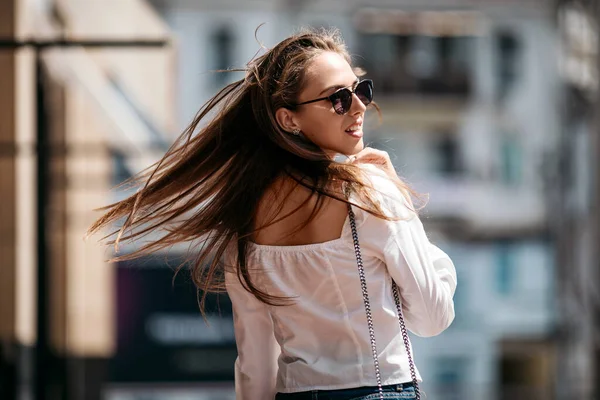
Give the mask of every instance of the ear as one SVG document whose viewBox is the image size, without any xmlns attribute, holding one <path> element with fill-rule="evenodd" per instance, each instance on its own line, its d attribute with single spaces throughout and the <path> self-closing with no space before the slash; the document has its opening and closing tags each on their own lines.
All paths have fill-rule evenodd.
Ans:
<svg viewBox="0 0 600 400">
<path fill-rule="evenodd" d="M 290 132 L 296 129 L 300 129 L 295 113 L 293 111 L 283 107 L 277 109 L 275 115 L 277 122 L 282 129 L 288 132 Z"/>
</svg>

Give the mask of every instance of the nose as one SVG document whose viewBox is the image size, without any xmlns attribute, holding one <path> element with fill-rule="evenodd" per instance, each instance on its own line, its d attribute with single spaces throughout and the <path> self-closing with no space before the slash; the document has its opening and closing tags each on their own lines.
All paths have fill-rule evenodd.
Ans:
<svg viewBox="0 0 600 400">
<path fill-rule="evenodd" d="M 360 114 L 365 112 L 366 108 L 366 107 L 360 99 L 354 92 L 353 95 L 352 93 L 353 98 L 350 111 L 350 114 L 355 115 Z"/>
</svg>

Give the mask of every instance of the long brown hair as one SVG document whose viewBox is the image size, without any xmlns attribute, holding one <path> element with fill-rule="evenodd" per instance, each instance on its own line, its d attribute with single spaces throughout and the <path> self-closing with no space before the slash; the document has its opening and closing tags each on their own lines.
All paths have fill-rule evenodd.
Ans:
<svg viewBox="0 0 600 400">
<path fill-rule="evenodd" d="M 89 235 L 124 218 L 121 228 L 104 237 L 117 236 L 107 242 L 117 247 L 121 241 L 133 241 L 156 231 L 164 233 L 161 237 L 146 244 L 131 253 L 112 259 L 117 260 L 130 259 L 184 242 L 193 243 L 192 279 L 202 293 L 200 308 L 203 313 L 206 293 L 224 291 L 223 276 L 225 266 L 221 257 L 230 244 L 237 245 L 237 265 L 233 266 L 242 285 L 260 300 L 271 305 L 285 305 L 284 298 L 272 296 L 256 287 L 246 264 L 246 255 L 249 241 L 254 233 L 268 225 L 256 226 L 256 215 L 259 202 L 278 177 L 288 177 L 310 190 L 317 199 L 312 215 L 316 215 L 326 196 L 348 202 L 342 191 L 334 189 L 330 182 L 337 182 L 358 193 L 362 201 L 357 206 L 382 218 L 387 218 L 367 190 L 368 186 L 358 167 L 332 160 L 317 146 L 307 140 L 284 131 L 276 122 L 275 111 L 281 107 L 292 108 L 304 84 L 304 72 L 313 58 L 325 51 L 337 52 L 350 63 L 351 59 L 337 30 L 303 30 L 279 43 L 271 49 L 250 61 L 245 69 L 245 77 L 226 86 L 202 107 L 193 121 L 158 162 L 125 183 L 141 186 L 136 193 L 123 200 L 100 209 L 106 213 L 89 228 Z M 412 192 L 401 182 L 397 182 L 405 193 Z M 203 127 L 199 127 L 210 113 L 212 118 Z"/>
</svg>

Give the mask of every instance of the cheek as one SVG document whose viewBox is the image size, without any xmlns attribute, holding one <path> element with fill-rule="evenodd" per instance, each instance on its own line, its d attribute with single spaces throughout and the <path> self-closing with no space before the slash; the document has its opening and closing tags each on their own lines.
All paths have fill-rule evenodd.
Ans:
<svg viewBox="0 0 600 400">
<path fill-rule="evenodd" d="M 321 113 L 316 113 L 302 126 L 306 136 L 316 144 L 320 146 L 330 144 L 333 142 L 339 141 L 341 132 L 341 125 L 340 116 L 332 112 L 323 112 Z"/>
</svg>

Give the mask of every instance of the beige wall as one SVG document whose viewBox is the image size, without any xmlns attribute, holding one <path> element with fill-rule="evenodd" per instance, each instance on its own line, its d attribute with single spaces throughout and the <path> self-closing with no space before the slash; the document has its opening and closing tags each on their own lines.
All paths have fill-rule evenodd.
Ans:
<svg viewBox="0 0 600 400">
<path fill-rule="evenodd" d="M 175 112 L 175 50 L 172 45 L 161 49 L 146 48 L 96 49 L 88 50 L 98 64 L 128 90 L 129 95 L 142 107 L 145 115 L 161 129 L 170 134 L 176 129 Z M 57 4 L 65 22 L 65 36 L 79 40 L 83 38 L 119 40 L 159 40 L 171 37 L 167 26 L 144 0 L 60 0 Z"/>
<path fill-rule="evenodd" d="M 158 129 L 167 131 L 174 126 L 172 48 L 142 48 L 100 49 L 83 49 L 84 54 L 69 50 L 63 52 L 63 61 L 82 75 L 75 79 L 56 76 L 51 87 L 51 141 L 58 148 L 67 148 L 66 157 L 54 157 L 52 164 L 52 189 L 50 230 L 52 234 L 51 259 L 52 268 L 51 283 L 52 313 L 51 345 L 61 354 L 89 357 L 108 357 L 114 352 L 114 309 L 115 305 L 114 266 L 104 261 L 111 256 L 110 250 L 97 243 L 100 234 L 84 242 L 83 236 L 94 219 L 101 215 L 92 209 L 109 204 L 112 168 L 108 137 L 115 137 L 115 119 L 107 120 L 105 103 L 108 98 L 97 98 L 98 93 L 89 88 L 107 84 L 106 77 L 116 80 L 125 90 L 137 107 Z M 118 1 L 63 0 L 58 2 L 65 36 L 74 39 L 115 40 L 164 39 L 169 32 L 143 1 L 126 0 Z M 54 50 L 52 59 L 60 70 L 61 54 Z M 84 60 L 86 53 L 95 67 L 80 61 L 73 65 L 70 60 Z M 80 78 L 85 78 L 88 83 L 82 83 Z"/>
<path fill-rule="evenodd" d="M 114 266 L 105 261 L 110 254 L 94 240 L 83 241 L 86 230 L 98 214 L 92 210 L 109 203 L 111 161 L 105 137 L 104 125 L 92 103 L 80 88 L 65 86 L 60 82 L 52 82 L 49 87 L 52 120 L 50 125 L 51 141 L 55 149 L 65 149 L 52 158 L 52 168 L 49 230 L 51 234 L 50 258 L 51 270 L 51 319 L 50 342 L 57 354 L 87 357 L 109 357 L 114 350 Z"/>
</svg>

